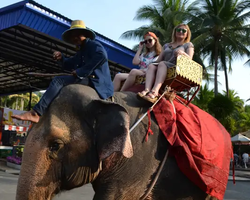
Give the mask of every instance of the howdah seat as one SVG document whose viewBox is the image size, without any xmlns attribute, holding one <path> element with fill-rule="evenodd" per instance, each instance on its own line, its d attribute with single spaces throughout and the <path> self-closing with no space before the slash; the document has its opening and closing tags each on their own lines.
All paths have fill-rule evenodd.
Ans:
<svg viewBox="0 0 250 200">
<path fill-rule="evenodd" d="M 176 65 L 172 67 L 168 68 L 166 78 L 162 86 L 164 89 L 167 85 L 173 89 L 177 92 L 183 92 L 183 91 L 187 92 L 187 101 L 187 105 L 191 102 L 199 90 L 202 83 L 202 70 L 203 72 L 202 66 L 185 56 L 181 55 L 177 57 Z M 137 75 L 135 85 L 141 84 L 145 84 L 145 76 L 138 76 Z M 192 89 L 193 89 L 191 98 L 189 98 L 191 90 Z"/>
</svg>

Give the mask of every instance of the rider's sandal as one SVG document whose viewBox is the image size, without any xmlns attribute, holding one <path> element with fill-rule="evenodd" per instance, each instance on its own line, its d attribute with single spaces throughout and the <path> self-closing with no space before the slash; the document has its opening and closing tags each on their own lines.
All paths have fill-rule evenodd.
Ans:
<svg viewBox="0 0 250 200">
<path fill-rule="evenodd" d="M 157 96 L 159 95 L 154 92 L 156 91 L 152 91 L 150 92 L 145 96 L 142 97 L 143 99 L 148 101 L 152 103 L 155 103 L 158 99 L 159 97 Z"/>
<path fill-rule="evenodd" d="M 139 92 L 137 93 L 139 97 L 143 98 L 145 96 L 149 93 L 149 89 L 146 89 L 141 92 Z"/>
</svg>

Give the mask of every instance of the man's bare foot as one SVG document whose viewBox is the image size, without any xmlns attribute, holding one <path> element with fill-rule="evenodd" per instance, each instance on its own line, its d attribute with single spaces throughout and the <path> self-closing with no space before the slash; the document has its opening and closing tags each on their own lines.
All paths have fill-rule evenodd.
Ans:
<svg viewBox="0 0 250 200">
<path fill-rule="evenodd" d="M 16 119 L 26 121 L 30 121 L 35 123 L 39 123 L 38 122 L 40 118 L 38 114 L 33 110 L 29 111 L 19 115 L 12 115 L 11 117 Z"/>
</svg>

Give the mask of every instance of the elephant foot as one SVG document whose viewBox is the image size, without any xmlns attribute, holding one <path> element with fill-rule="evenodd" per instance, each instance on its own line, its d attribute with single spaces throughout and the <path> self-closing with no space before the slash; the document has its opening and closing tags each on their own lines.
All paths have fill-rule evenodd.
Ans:
<svg viewBox="0 0 250 200">
<path fill-rule="evenodd" d="M 38 114 L 33 110 L 29 111 L 19 115 L 12 115 L 11 117 L 15 119 L 26 121 L 30 121 L 35 123 L 39 123 L 38 122 L 40 118 Z"/>
</svg>

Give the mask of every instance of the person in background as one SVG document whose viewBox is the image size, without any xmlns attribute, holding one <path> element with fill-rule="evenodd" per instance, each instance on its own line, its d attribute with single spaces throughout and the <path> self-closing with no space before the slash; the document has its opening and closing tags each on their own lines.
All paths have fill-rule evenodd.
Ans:
<svg viewBox="0 0 250 200">
<path fill-rule="evenodd" d="M 239 165 L 239 158 L 238 154 L 234 153 L 234 163 L 236 167 Z"/>
<path fill-rule="evenodd" d="M 141 92 L 137 93 L 140 97 L 152 103 L 156 102 L 158 98 L 159 91 L 166 77 L 167 73 L 167 69 L 175 65 L 177 56 L 182 55 L 186 56 L 192 60 L 194 52 L 194 47 L 190 40 L 191 36 L 191 32 L 188 25 L 184 24 L 180 24 L 175 27 L 172 33 L 172 42 L 168 43 L 163 46 L 163 50 L 159 56 L 156 62 L 158 64 L 150 64 L 146 73 L 146 78 L 145 89 Z"/>
<path fill-rule="evenodd" d="M 29 121 L 37 123 L 40 118 L 63 87 L 72 84 L 82 84 L 87 85 L 91 87 L 96 90 L 101 99 L 107 99 L 113 95 L 113 84 L 111 78 L 108 62 L 107 53 L 104 48 L 99 42 L 95 41 L 95 33 L 89 29 L 86 28 L 84 22 L 80 20 L 76 20 L 72 22 L 70 29 L 66 30 L 62 35 L 63 41 L 76 45 L 79 49 L 73 57 L 69 58 L 65 58 L 62 53 L 57 51 L 53 53 L 53 58 L 61 63 L 64 70 L 73 71 L 67 76 L 59 76 L 54 78 L 50 84 L 47 90 L 42 97 L 38 103 L 34 106 L 33 110 L 24 113 L 19 115 L 12 115 L 12 118 L 15 118 L 21 120 Z"/>
<path fill-rule="evenodd" d="M 245 169 L 246 167 L 247 169 L 247 165 L 249 160 L 249 155 L 247 153 L 243 153 L 242 157 Z"/>
<path fill-rule="evenodd" d="M 143 41 L 139 43 L 139 47 L 132 61 L 133 65 L 137 65 L 141 68 L 137 69 L 133 69 L 128 73 L 122 73 L 116 74 L 116 75 L 113 82 L 114 86 L 114 91 L 125 91 L 129 88 L 135 83 L 136 77 L 136 76 L 145 75 L 147 70 L 148 65 L 153 62 L 156 61 L 160 53 L 161 53 L 162 47 L 156 35 L 152 32 L 147 32 L 144 36 L 144 41 Z M 143 48 L 145 45 L 145 52 L 143 53 L 142 54 Z M 122 87 L 121 86 L 123 81 L 125 81 Z"/>
</svg>

